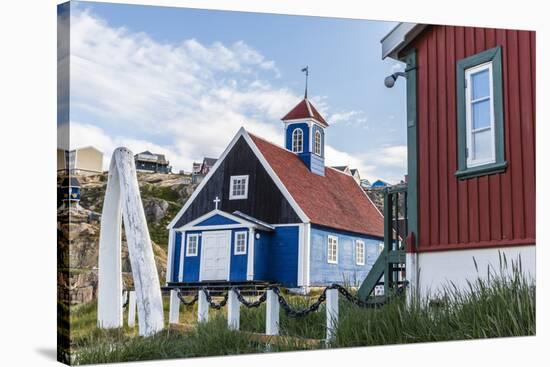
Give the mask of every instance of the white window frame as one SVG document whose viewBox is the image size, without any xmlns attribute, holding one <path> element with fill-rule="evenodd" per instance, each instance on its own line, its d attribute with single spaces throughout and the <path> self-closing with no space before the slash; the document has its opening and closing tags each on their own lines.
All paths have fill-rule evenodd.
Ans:
<svg viewBox="0 0 550 367">
<path fill-rule="evenodd" d="M 292 152 L 297 153 L 301 153 L 303 152 L 304 140 L 303 130 L 301 128 L 297 128 L 293 130 L 292 135 L 292 142 L 291 149 L 292 147 Z M 300 143 L 299 147 L 296 142 L 297 133 L 300 133 Z M 295 145 L 297 145 L 296 148 L 295 150 Z"/>
<path fill-rule="evenodd" d="M 248 197 L 248 191 L 249 175 L 239 175 L 235 176 L 231 176 L 230 178 L 229 199 L 232 200 L 243 199 L 247 199 Z M 244 189 L 244 194 L 235 195 L 233 194 L 234 184 L 236 180 L 241 180 L 243 179 L 245 180 Z"/>
<path fill-rule="evenodd" d="M 493 63 L 491 61 L 474 66 L 465 70 L 465 89 L 466 125 L 466 141 L 467 157 L 466 164 L 467 168 L 475 167 L 496 162 L 496 147 L 494 101 L 493 78 Z M 473 134 L 484 131 L 491 131 L 491 157 L 484 159 L 473 159 L 474 155 L 473 138 Z M 490 107 L 490 126 L 479 129 L 475 130 L 473 128 L 472 107 L 473 103 L 477 102 L 488 99 Z M 480 98 L 476 100 L 472 100 L 472 85 L 471 76 L 484 70 L 488 70 L 489 80 L 489 96 Z"/>
<path fill-rule="evenodd" d="M 195 234 L 187 234 L 186 245 L 186 249 L 185 253 L 186 257 L 191 257 L 198 256 L 199 240 L 199 234 L 197 233 L 193 233 Z M 196 244 L 194 253 L 190 252 L 190 240 L 191 238 L 195 238 L 196 240 Z"/>
<path fill-rule="evenodd" d="M 234 235 L 234 255 L 246 255 L 247 251 L 247 249 L 248 231 L 236 231 Z M 244 249 L 239 251 L 238 246 L 238 236 L 240 235 L 244 235 Z"/>
<path fill-rule="evenodd" d="M 365 242 L 361 240 L 356 240 L 355 243 L 355 259 L 356 265 L 365 265 Z M 359 253 L 360 253 L 359 249 L 361 249 L 361 257 L 359 257 Z"/>
<path fill-rule="evenodd" d="M 330 264 L 338 264 L 338 236 L 328 235 L 327 242 L 327 262 Z M 334 260 L 331 256 L 331 246 L 335 246 L 335 257 Z M 332 239 L 333 243 L 330 243 Z"/>
<path fill-rule="evenodd" d="M 314 136 L 314 154 L 321 156 L 322 152 L 322 135 L 320 131 L 318 130 L 316 130 Z M 317 138 L 319 138 L 318 142 L 317 139 Z"/>
</svg>

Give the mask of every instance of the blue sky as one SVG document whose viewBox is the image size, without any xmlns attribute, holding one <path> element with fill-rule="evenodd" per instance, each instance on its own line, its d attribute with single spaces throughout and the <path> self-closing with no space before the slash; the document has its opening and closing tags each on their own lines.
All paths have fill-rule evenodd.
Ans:
<svg viewBox="0 0 550 367">
<path fill-rule="evenodd" d="M 175 169 L 190 170 L 192 161 L 207 156 L 219 156 L 240 126 L 282 145 L 282 124 L 279 119 L 303 97 L 304 76 L 300 69 L 306 65 L 310 67 L 309 97 L 331 125 L 327 131 L 327 160 L 329 164 L 357 166 L 364 178 L 397 181 L 405 174 L 406 149 L 405 108 L 405 84 L 399 81 L 392 90 L 384 87 L 383 78 L 404 66 L 392 60 L 381 60 L 380 40 L 396 23 L 389 22 L 205 10 L 101 3 L 81 2 L 73 4 L 71 15 L 71 148 L 92 144 L 103 150 L 107 159 L 116 146 L 125 145 L 135 152 L 148 149 L 167 154 Z"/>
</svg>

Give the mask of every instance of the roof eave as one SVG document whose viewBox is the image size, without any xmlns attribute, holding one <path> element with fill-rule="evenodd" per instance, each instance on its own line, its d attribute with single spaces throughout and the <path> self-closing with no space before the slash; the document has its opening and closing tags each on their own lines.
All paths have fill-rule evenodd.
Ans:
<svg viewBox="0 0 550 367">
<path fill-rule="evenodd" d="M 400 61 L 398 54 L 402 50 L 415 38 L 422 32 L 427 25 L 426 24 L 408 23 L 401 22 L 396 26 L 385 36 L 381 39 L 382 53 L 382 59 L 386 59 L 388 57 L 392 59 Z"/>
<path fill-rule="evenodd" d="M 303 117 L 303 118 L 283 119 L 281 119 L 282 122 L 286 124 L 287 123 L 305 122 L 306 121 L 311 120 L 315 122 L 322 127 L 329 127 L 329 124 L 325 122 L 323 122 L 314 117 Z"/>
</svg>

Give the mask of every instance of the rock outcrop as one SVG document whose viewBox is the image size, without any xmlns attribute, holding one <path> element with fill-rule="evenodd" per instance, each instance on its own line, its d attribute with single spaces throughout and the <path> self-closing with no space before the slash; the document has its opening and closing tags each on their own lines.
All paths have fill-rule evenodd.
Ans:
<svg viewBox="0 0 550 367">
<path fill-rule="evenodd" d="M 168 210 L 169 204 L 166 200 L 156 198 L 147 199 L 143 200 L 144 204 L 144 210 L 147 221 L 157 224 L 166 216 Z"/>
</svg>

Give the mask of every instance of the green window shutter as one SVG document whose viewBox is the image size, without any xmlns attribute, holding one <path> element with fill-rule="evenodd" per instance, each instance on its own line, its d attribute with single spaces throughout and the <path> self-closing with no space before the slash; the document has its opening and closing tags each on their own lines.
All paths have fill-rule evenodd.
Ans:
<svg viewBox="0 0 550 367">
<path fill-rule="evenodd" d="M 504 125 L 502 67 L 502 54 L 501 47 L 499 46 L 458 61 L 456 69 L 457 101 L 457 148 L 458 170 L 455 174 L 458 178 L 463 179 L 502 172 L 506 169 L 507 165 L 504 155 Z M 492 62 L 493 96 L 494 120 L 495 148 L 495 162 L 473 167 L 467 167 L 466 104 L 466 95 L 465 97 L 466 85 L 465 74 L 468 69 L 488 62 Z"/>
</svg>

